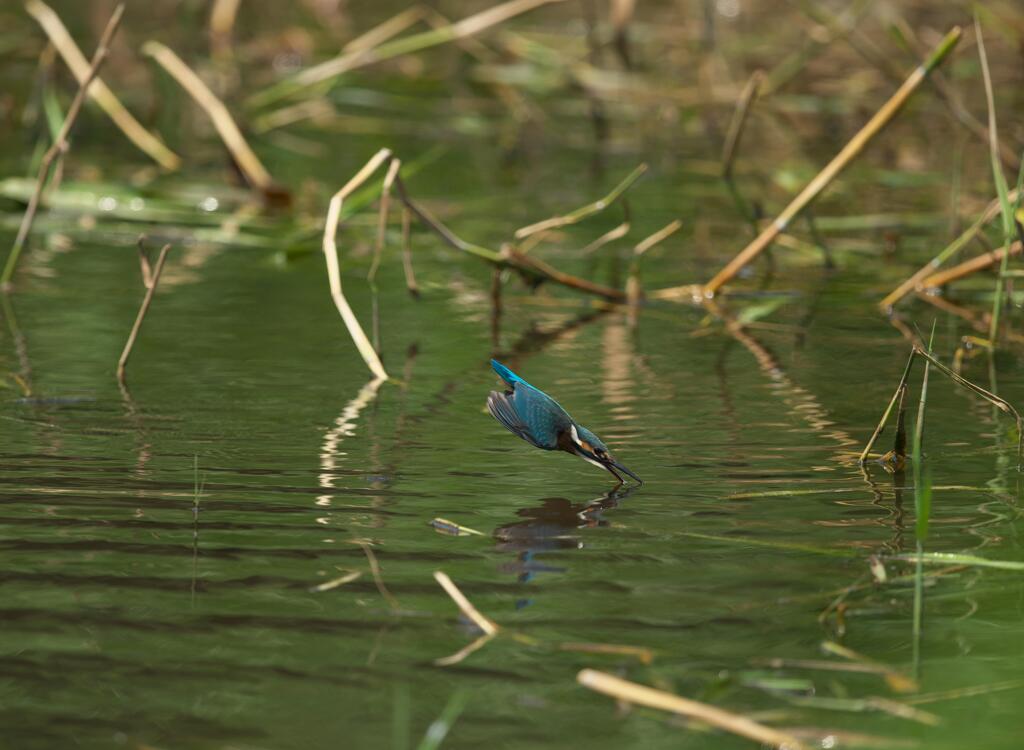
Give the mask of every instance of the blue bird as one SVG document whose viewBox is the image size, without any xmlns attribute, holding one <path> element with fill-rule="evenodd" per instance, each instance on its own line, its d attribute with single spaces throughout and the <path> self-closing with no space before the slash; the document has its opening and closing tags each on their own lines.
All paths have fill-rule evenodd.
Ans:
<svg viewBox="0 0 1024 750">
<path fill-rule="evenodd" d="M 624 481 L 618 472 L 622 472 L 643 485 L 642 479 L 614 459 L 603 442 L 595 434 L 578 423 L 551 397 L 528 383 L 499 362 L 492 359 L 491 366 L 511 390 L 503 392 L 491 391 L 487 401 L 488 409 L 494 418 L 514 434 L 538 448 L 546 450 L 560 450 L 577 455 L 590 463 L 611 473 L 621 485 Z"/>
</svg>

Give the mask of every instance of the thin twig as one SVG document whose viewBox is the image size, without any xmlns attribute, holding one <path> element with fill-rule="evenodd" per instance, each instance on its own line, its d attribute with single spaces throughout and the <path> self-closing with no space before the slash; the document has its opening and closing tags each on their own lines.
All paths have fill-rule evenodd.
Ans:
<svg viewBox="0 0 1024 750">
<path fill-rule="evenodd" d="M 372 298 L 372 335 L 374 348 L 380 355 L 381 349 L 379 299 L 376 277 L 380 264 L 385 243 L 392 185 L 401 165 L 400 159 L 392 158 L 383 182 L 378 215 L 378 229 L 373 258 L 367 276 Z"/>
<path fill-rule="evenodd" d="M 128 111 L 103 81 L 97 77 L 90 88 L 89 95 L 133 144 L 167 170 L 177 170 L 181 164 L 181 158 L 169 149 L 155 136 L 143 127 Z M 27 0 L 26 10 L 40 25 L 79 83 L 83 88 L 89 73 L 90 65 L 55 12 L 40 0 Z"/>
<path fill-rule="evenodd" d="M 124 383 L 126 366 L 142 324 L 155 294 L 167 255 L 172 245 L 166 243 L 161 249 L 154 267 L 151 280 L 124 348 L 119 359 L 117 367 L 117 377 L 119 382 Z"/>
<path fill-rule="evenodd" d="M 755 70 L 748 81 L 740 95 L 724 142 L 722 154 L 722 175 L 727 178 L 731 176 L 733 166 L 739 143 L 745 128 L 749 112 L 756 99 L 765 74 L 763 70 Z"/>
<path fill-rule="evenodd" d="M 785 747 L 791 750 L 806 750 L 807 746 L 791 734 L 766 726 L 746 717 L 726 711 L 720 708 L 636 683 L 594 669 L 584 669 L 577 674 L 577 681 L 583 686 L 626 702 L 650 707 L 689 717 L 723 730 L 774 747 Z"/>
<path fill-rule="evenodd" d="M 157 61 L 186 91 L 207 114 L 227 148 L 250 184 L 264 191 L 270 191 L 274 186 L 274 181 L 269 173 L 249 146 L 227 108 L 208 87 L 171 49 L 156 41 L 149 41 L 142 45 L 142 52 Z"/>
<path fill-rule="evenodd" d="M 721 286 L 729 281 L 744 267 L 768 247 L 774 240 L 838 175 L 866 146 L 899 111 L 910 96 L 926 78 L 929 71 L 942 62 L 959 40 L 962 33 L 960 27 L 954 27 L 944 38 L 927 59 L 912 72 L 905 82 L 833 159 L 759 235 L 703 287 L 703 294 L 707 297 L 713 296 Z"/>
<path fill-rule="evenodd" d="M 74 125 L 88 92 L 109 52 L 109 45 L 120 24 L 125 8 L 123 2 L 115 8 L 102 34 L 88 69 L 72 102 L 51 147 L 47 150 L 41 160 L 34 190 L 30 198 L 11 252 L 8 257 L 0 279 L 0 289 L 6 288 L 10 283 L 20 255 L 28 236 L 41 200 L 42 193 L 53 161 L 68 149 L 67 139 Z"/>
<path fill-rule="evenodd" d="M 363 330 L 343 293 L 337 247 L 335 238 L 340 220 L 340 213 L 344 199 L 360 186 L 391 156 L 391 152 L 385 148 L 377 152 L 358 173 L 349 180 L 331 199 L 326 220 L 322 245 L 328 272 L 331 295 L 352 339 L 368 367 L 377 379 L 386 380 L 388 376 L 376 351 Z"/>
<path fill-rule="evenodd" d="M 472 621 L 485 635 L 494 636 L 500 629 L 498 625 L 480 613 L 464 595 L 447 575 L 440 571 L 434 571 L 434 578 L 457 605 L 464 615 Z"/>
<path fill-rule="evenodd" d="M 605 196 L 564 215 L 554 217 L 517 229 L 514 235 L 517 240 L 524 239 L 535 233 L 576 223 L 607 208 L 622 196 L 648 169 L 647 164 L 641 163 Z"/>
<path fill-rule="evenodd" d="M 920 283 L 920 289 L 930 289 L 943 287 L 953 281 L 1000 263 L 1006 253 L 1004 247 L 993 251 L 981 254 L 954 266 L 926 277 Z M 1009 246 L 1009 255 L 1015 255 L 1020 254 L 1024 248 L 1020 242 L 1016 242 Z"/>
</svg>

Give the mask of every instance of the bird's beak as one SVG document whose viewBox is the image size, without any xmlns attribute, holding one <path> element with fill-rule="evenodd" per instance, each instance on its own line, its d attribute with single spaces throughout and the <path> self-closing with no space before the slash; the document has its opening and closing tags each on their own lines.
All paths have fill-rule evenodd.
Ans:
<svg viewBox="0 0 1024 750">
<path fill-rule="evenodd" d="M 630 470 L 619 463 L 611 459 L 608 459 L 607 464 L 611 467 L 626 474 L 638 483 L 642 485 L 643 481 L 634 473 Z"/>
</svg>

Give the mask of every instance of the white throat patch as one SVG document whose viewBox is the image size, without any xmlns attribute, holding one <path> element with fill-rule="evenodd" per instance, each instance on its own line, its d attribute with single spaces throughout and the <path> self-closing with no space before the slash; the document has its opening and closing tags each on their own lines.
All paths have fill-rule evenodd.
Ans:
<svg viewBox="0 0 1024 750">
<path fill-rule="evenodd" d="M 578 446 L 582 447 L 582 442 L 579 436 L 575 425 L 571 425 L 571 438 Z"/>
</svg>

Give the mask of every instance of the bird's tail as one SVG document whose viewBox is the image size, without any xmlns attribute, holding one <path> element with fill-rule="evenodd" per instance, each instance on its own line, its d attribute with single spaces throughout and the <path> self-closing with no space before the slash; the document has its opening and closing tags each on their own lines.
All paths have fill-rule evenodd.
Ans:
<svg viewBox="0 0 1024 750">
<path fill-rule="evenodd" d="M 505 366 L 496 360 L 491 359 L 491 365 L 494 370 L 510 387 L 520 382 L 525 382 L 524 380 Z"/>
</svg>

